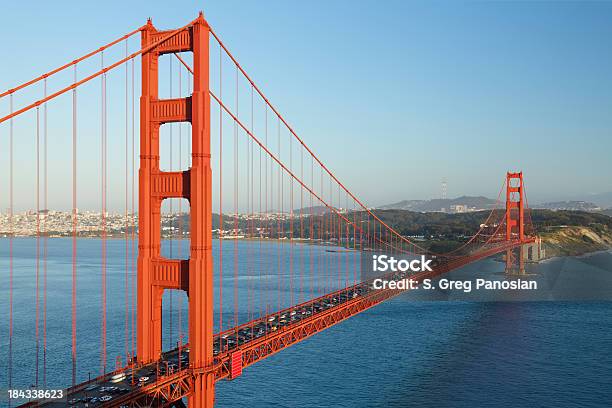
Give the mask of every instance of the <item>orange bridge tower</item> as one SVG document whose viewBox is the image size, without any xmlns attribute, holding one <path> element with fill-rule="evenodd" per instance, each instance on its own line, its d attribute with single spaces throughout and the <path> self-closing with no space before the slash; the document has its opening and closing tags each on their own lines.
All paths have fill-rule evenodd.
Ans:
<svg viewBox="0 0 612 408">
<path fill-rule="evenodd" d="M 211 408 L 214 401 L 214 377 L 207 368 L 213 364 L 213 270 L 212 247 L 212 204 L 210 136 L 209 53 L 210 29 L 201 12 L 199 18 L 190 26 L 179 30 L 157 31 L 150 20 L 142 30 L 142 92 L 140 103 L 139 231 L 137 343 L 137 360 L 143 364 L 160 359 L 162 348 L 162 297 L 165 289 L 185 290 L 189 299 L 189 321 L 190 365 L 194 375 L 194 389 L 189 398 L 189 406 L 196 408 Z M 186 260 L 174 260 L 161 257 L 161 224 L 160 213 L 162 200 L 169 198 L 184 198 L 190 201 L 191 222 L 190 237 L 190 258 Z M 158 99 L 158 59 L 162 54 L 193 52 L 193 94 L 185 98 Z M 174 122 L 190 122 L 192 130 L 192 165 L 187 171 L 171 172 L 160 171 L 159 162 L 160 153 L 159 132 L 161 125 Z"/>
<path fill-rule="evenodd" d="M 508 172 L 506 180 L 506 240 L 509 241 L 517 240 L 522 242 L 525 240 L 524 219 L 524 200 L 523 177 L 522 172 L 514 173 Z M 506 251 L 506 272 L 510 273 L 513 271 L 514 257 L 512 248 Z M 523 274 L 524 270 L 523 252 L 519 246 L 519 268 L 518 272 Z"/>
</svg>

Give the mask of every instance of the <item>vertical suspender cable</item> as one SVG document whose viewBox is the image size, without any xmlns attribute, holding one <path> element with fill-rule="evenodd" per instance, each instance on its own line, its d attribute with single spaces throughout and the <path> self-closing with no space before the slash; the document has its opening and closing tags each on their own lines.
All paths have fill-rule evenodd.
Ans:
<svg viewBox="0 0 612 408">
<path fill-rule="evenodd" d="M 255 202 L 254 185 L 255 181 L 254 168 L 255 170 L 254 162 L 255 158 L 254 153 L 254 143 L 253 139 L 249 137 L 248 140 L 250 144 L 250 166 L 251 164 L 250 173 L 251 178 L 249 183 L 250 187 L 251 224 L 251 237 L 255 236 L 256 227 L 255 226 Z M 253 279 L 251 286 L 252 286 L 253 300 L 253 315 L 255 315 L 256 303 L 255 292 L 256 285 L 256 281 Z M 253 336 L 253 331 L 251 327 L 251 336 Z M 260 269 L 259 269 L 258 273 L 261 273 Z M 252 126 L 254 128 L 254 121 Z M 253 246 L 252 250 L 255 252 Z"/>
<path fill-rule="evenodd" d="M 355 211 L 359 211 L 359 234 L 356 239 L 354 235 L 354 240 L 355 246 L 358 238 L 359 240 L 359 252 L 354 251 L 354 269 L 353 282 L 354 286 L 357 282 L 357 278 L 358 270 L 357 264 L 360 258 L 359 254 L 363 251 L 362 243 L 363 235 L 363 211 L 358 210 L 357 202 L 353 202 L 353 204 Z M 354 229 L 354 234 L 357 232 Z"/>
<path fill-rule="evenodd" d="M 131 257 L 132 279 L 131 322 L 131 352 L 132 358 L 135 354 L 135 320 L 136 312 L 135 308 L 136 292 L 136 236 L 135 199 L 135 60 L 131 59 L 131 86 L 132 90 L 131 113 L 131 162 L 132 160 L 131 169 Z"/>
<path fill-rule="evenodd" d="M 336 259 L 336 257 L 332 258 L 331 256 L 328 256 L 328 286 L 326 292 L 333 291 L 333 259 Z M 333 216 L 332 212 L 330 210 L 328 218 L 328 227 L 330 230 L 328 234 L 330 243 L 333 242 L 334 227 L 334 223 Z M 330 205 L 333 207 L 332 179 L 329 176 L 329 189 Z"/>
<path fill-rule="evenodd" d="M 102 374 L 106 373 L 106 249 L 106 160 L 106 72 L 101 77 L 101 198 L 102 196 L 101 204 L 102 212 L 101 216 L 102 240 L 102 268 L 101 272 L 102 278 L 102 313 L 101 318 L 102 322 L 101 327 L 101 366 Z M 101 56 L 101 65 L 104 69 L 104 54 L 102 51 Z"/>
<path fill-rule="evenodd" d="M 349 258 L 350 240 L 349 242 L 351 224 L 347 223 L 345 228 L 346 234 L 346 240 L 345 247 L 346 245 L 345 258 L 345 268 L 346 266 L 345 283 L 344 288 L 348 287 L 349 277 Z M 349 215 L 348 200 L 348 194 L 345 193 L 345 201 L 346 205 L 345 206 L 347 214 L 347 218 L 351 216 Z M 354 219 L 354 212 L 353 217 Z"/>
<path fill-rule="evenodd" d="M 77 268 L 76 264 L 77 256 L 77 170 L 77 88 L 75 87 L 72 93 L 72 303 L 71 307 L 72 315 L 72 351 L 71 355 L 72 359 L 72 385 L 76 385 L 76 340 L 77 336 L 76 327 L 76 286 Z M 76 84 L 77 78 L 77 66 L 75 63 L 74 68 L 74 81 Z"/>
<path fill-rule="evenodd" d="M 326 269 L 327 257 L 325 252 L 321 252 L 320 258 L 321 264 L 321 274 L 320 278 L 322 283 L 321 288 L 322 288 L 321 293 L 325 293 L 326 285 Z M 327 211 L 324 210 L 321 215 L 320 223 L 321 225 L 321 242 L 323 245 L 326 240 L 326 225 Z M 324 197 L 325 195 L 325 191 L 323 171 L 321 167 L 319 167 L 321 191 L 321 196 Z"/>
<path fill-rule="evenodd" d="M 248 236 L 253 239 L 255 229 L 254 222 L 254 203 L 253 199 L 254 195 L 254 176 L 253 172 L 254 168 L 253 141 L 247 134 L 247 152 L 248 156 L 247 161 L 249 165 L 247 172 L 249 178 L 247 182 L 248 190 L 248 211 L 250 215 L 249 218 Z M 251 301 L 250 312 L 252 316 L 250 320 L 254 320 L 256 306 L 255 299 L 255 291 L 256 281 L 250 277 L 248 281 L 251 295 Z M 251 92 L 251 134 L 254 130 L 254 117 L 253 96 L 253 92 Z M 253 259 L 254 245 L 248 245 L 251 255 L 247 254 L 249 259 Z M 258 267 L 254 263 L 250 265 L 252 271 Z M 252 335 L 252 329 L 251 331 L 251 337 Z"/>
<path fill-rule="evenodd" d="M 48 236 L 47 227 L 48 207 L 48 186 L 47 145 L 47 102 L 43 106 L 43 117 L 44 121 L 43 134 L 43 206 L 45 211 L 43 245 L 43 387 L 46 388 L 46 364 L 47 342 L 47 259 L 48 249 L 47 234 Z M 45 77 L 44 82 L 44 96 L 47 97 L 47 80 Z"/>
<path fill-rule="evenodd" d="M 264 173 L 265 174 L 264 189 L 265 199 L 264 197 L 265 230 L 268 238 L 272 238 L 268 209 L 268 181 L 269 177 L 268 168 L 268 153 L 263 157 L 265 158 Z M 270 280 L 270 270 L 273 269 L 269 267 L 270 257 L 266 256 L 267 261 L 266 264 L 266 271 L 265 300 L 266 316 L 268 315 L 270 302 L 269 296 Z M 268 148 L 268 109 L 267 105 L 264 105 L 265 111 L 264 123 L 265 129 L 264 135 L 266 148 Z M 266 323 L 266 335 L 268 331 L 268 326 Z"/>
<path fill-rule="evenodd" d="M 300 295 L 299 302 L 304 302 L 303 287 L 304 271 L 303 242 L 304 236 L 303 213 L 303 197 L 304 189 L 300 185 L 300 209 L 299 213 L 300 225 L 300 240 L 302 241 L 300 244 Z M 300 150 L 300 177 L 305 184 L 304 175 L 304 153 L 302 147 L 298 146 Z"/>
<path fill-rule="evenodd" d="M 277 208 L 281 209 L 280 210 L 280 214 L 277 218 L 277 232 L 279 241 L 277 245 L 278 278 L 278 306 L 277 310 L 280 311 L 282 308 L 282 284 L 281 261 L 281 247 L 280 243 L 282 238 L 281 230 L 281 226 L 284 221 L 282 218 L 283 213 L 282 198 L 281 200 L 282 193 L 281 189 L 282 177 L 282 168 L 278 166 L 278 189 L 277 193 L 278 199 Z M 278 122 L 277 131 L 278 148 L 279 160 L 281 156 L 280 119 Z"/>
<path fill-rule="evenodd" d="M 314 217 L 316 213 L 313 206 L 313 195 L 309 194 L 310 198 L 309 207 L 310 207 L 309 224 L 309 239 L 310 241 L 308 246 L 309 254 L 309 258 L 310 288 L 310 298 L 313 299 L 314 297 L 314 272 L 315 268 L 313 262 L 313 244 L 315 239 L 314 228 Z M 312 191 L 315 191 L 313 158 L 311 157 L 311 167 L 310 171 L 311 175 L 310 177 L 311 187 Z"/>
<path fill-rule="evenodd" d="M 268 221 L 271 226 L 269 227 L 271 239 L 273 234 L 272 231 L 274 231 L 274 237 L 278 239 L 278 220 L 272 217 L 273 213 L 273 210 L 276 205 L 276 194 L 275 189 L 276 187 L 274 166 L 272 160 L 267 157 L 267 164 L 269 161 L 270 167 L 269 177 L 270 191 L 269 204 L 268 208 L 270 213 L 268 217 Z M 274 270 L 275 264 L 273 267 L 272 263 L 276 264 L 277 259 L 272 256 L 272 253 L 269 258 L 270 258 L 270 270 Z M 280 307 L 280 303 L 277 296 L 280 296 L 280 289 L 276 294 L 276 302 Z M 270 310 L 274 310 L 274 306 L 271 304 L 275 301 L 273 297 L 270 301 Z M 273 142 L 271 139 L 269 148 L 272 148 Z M 273 251 L 278 244 L 277 242 L 273 248 Z M 271 282 L 272 285 L 276 282 Z"/>
<path fill-rule="evenodd" d="M 263 316 L 264 310 L 264 296 L 262 296 L 262 290 L 266 295 L 267 299 L 267 289 L 263 285 L 262 275 L 263 263 L 262 244 L 262 240 L 263 236 L 262 233 L 263 229 L 262 214 L 262 149 L 259 145 L 259 158 L 258 162 L 259 166 L 259 191 L 258 222 L 259 232 L 258 230 L 259 248 L 260 259 L 259 266 L 259 270 L 260 310 L 259 312 L 260 318 Z"/>
<path fill-rule="evenodd" d="M 255 217 L 255 176 L 254 172 L 255 168 L 254 163 L 255 158 L 254 151 L 254 144 L 253 139 L 249 137 L 247 140 L 249 142 L 250 160 L 250 180 L 249 184 L 250 188 L 250 205 L 251 215 L 250 219 L 251 225 L 251 229 L 250 236 L 254 238 L 256 234 Z M 261 270 L 254 262 L 252 268 L 256 268 L 258 273 L 258 282 L 254 278 L 251 283 L 252 294 L 253 320 L 257 310 L 258 311 L 260 309 L 256 303 L 256 288 L 258 283 Z M 254 113 L 252 113 L 252 132 L 254 131 Z M 254 246 L 252 244 L 251 249 L 253 253 L 256 253 Z M 253 327 L 251 327 L 251 337 L 253 337 Z M 252 100 L 252 112 L 254 108 Z M 253 89 L 251 93 L 253 98 Z"/>
<path fill-rule="evenodd" d="M 36 351 L 35 355 L 36 359 L 35 370 L 35 384 L 38 388 L 39 380 L 39 360 L 40 338 L 39 327 L 40 329 L 40 310 L 39 289 L 40 267 L 40 110 L 38 106 L 36 109 L 36 297 L 35 301 L 36 315 L 35 319 L 36 323 L 35 333 L 36 341 Z"/>
<path fill-rule="evenodd" d="M 333 291 L 332 272 L 332 264 L 333 258 L 330 253 L 327 253 L 325 257 L 325 287 L 324 292 L 325 294 L 329 292 Z M 327 211 L 326 215 L 325 224 L 326 241 L 328 242 L 328 245 L 332 245 L 333 241 L 333 216 L 332 211 Z M 331 207 L 334 208 L 333 200 L 333 196 L 331 192 L 331 179 L 327 174 L 325 177 L 326 189 L 329 190 L 329 201 Z"/>
<path fill-rule="evenodd" d="M 224 230 L 223 215 L 223 112 L 221 108 L 219 108 L 219 328 L 219 332 L 223 332 L 223 234 Z M 222 49 L 220 46 L 219 51 L 219 97 L 222 101 Z M 223 344 L 220 342 L 220 348 L 223 349 Z M 188 74 L 188 84 L 190 80 L 190 76 Z"/>
<path fill-rule="evenodd" d="M 253 162 L 252 149 L 253 145 L 252 138 L 247 136 L 247 161 L 248 165 L 247 170 L 247 196 L 248 206 L 247 210 L 250 214 L 247 226 L 247 237 L 252 238 L 253 234 L 253 209 L 252 205 L 253 189 Z M 250 298 L 249 313 L 254 314 L 254 288 L 255 282 L 250 280 L 250 276 L 247 272 L 249 276 L 249 280 L 247 280 Z M 251 134 L 254 130 L 254 118 L 253 95 L 253 89 L 251 86 Z M 248 245 L 247 250 L 253 251 L 252 245 Z M 247 258 L 252 260 L 252 254 L 250 257 L 248 252 L 247 254 Z M 250 316 L 249 321 L 253 320 L 254 316 Z M 247 267 L 251 264 L 250 263 L 247 263 Z"/>
<path fill-rule="evenodd" d="M 128 142 L 129 136 L 128 128 L 129 124 L 128 103 L 129 94 L 128 89 L 128 83 L 129 67 L 127 62 L 125 65 L 125 181 L 124 230 L 125 252 L 124 300 L 125 304 L 124 329 L 124 349 L 125 361 L 128 362 L 129 348 L 129 238 L 130 240 L 129 231 L 128 198 L 128 165 Z M 128 41 L 126 38 L 125 45 L 125 56 L 128 57 Z"/>
<path fill-rule="evenodd" d="M 234 229 L 233 234 L 237 235 L 238 225 L 238 173 L 239 169 L 238 162 L 238 124 L 236 120 L 234 120 Z M 238 289 L 237 285 L 238 281 L 238 240 L 234 238 L 234 256 L 233 273 L 234 277 L 233 286 L 234 314 L 234 326 L 238 326 Z M 236 90 L 235 101 L 236 109 L 235 114 L 238 118 L 238 69 L 236 66 L 236 85 L 235 92 Z"/>
<path fill-rule="evenodd" d="M 337 217 L 338 224 L 338 231 L 337 229 L 338 237 L 338 246 L 342 247 L 343 246 L 342 242 L 348 233 L 348 225 L 344 226 L 343 221 L 340 217 Z M 342 280 L 342 258 L 346 259 L 346 251 L 343 251 L 344 256 L 340 256 L 336 257 L 338 265 L 338 289 L 343 289 Z M 337 184 L 338 188 L 338 207 L 342 209 L 341 193 L 339 184 Z M 345 271 L 346 269 L 346 261 L 345 263 Z"/>
<path fill-rule="evenodd" d="M 270 165 L 270 214 L 269 218 L 272 225 L 271 232 L 274 228 L 274 236 L 276 239 L 275 248 L 277 252 L 277 257 L 270 256 L 271 261 L 275 264 L 279 263 L 278 256 L 278 249 L 280 234 L 279 222 L 278 217 L 271 217 L 275 214 L 273 212 L 275 208 L 278 209 L 280 204 L 276 191 L 277 183 L 275 178 L 276 174 L 274 163 L 269 159 Z M 276 310 L 280 310 L 280 276 L 276 277 L 277 284 L 276 303 L 277 303 Z M 280 269 L 277 264 L 273 266 L 276 270 L 277 274 L 280 274 Z M 272 148 L 274 137 L 270 142 L 270 146 Z M 271 306 L 271 310 L 275 307 Z"/>
<path fill-rule="evenodd" d="M 293 264 L 294 260 L 293 253 L 293 178 L 289 176 L 289 191 L 290 195 L 289 204 L 290 208 L 289 209 L 289 256 L 290 282 L 290 301 L 289 305 L 293 307 L 294 301 L 294 277 Z M 293 137 L 289 136 L 289 167 L 291 172 L 293 172 L 293 154 L 292 143 Z"/>
<path fill-rule="evenodd" d="M 169 199 L 170 213 L 170 226 L 169 249 L 170 258 L 173 258 L 174 232 L 174 222 L 173 199 Z M 173 339 L 173 290 L 169 290 L 169 344 L 172 345 Z M 172 172 L 173 170 L 173 123 L 169 123 L 169 171 Z M 169 57 L 169 84 L 170 100 L 173 96 L 173 59 Z"/>
<path fill-rule="evenodd" d="M 12 389 L 12 361 L 13 329 L 13 242 L 14 238 L 13 201 L 13 120 L 11 117 L 9 127 L 9 221 L 10 227 L 9 250 L 9 335 L 8 358 L 8 389 Z M 9 101 L 10 109 L 10 113 L 13 114 L 13 94 L 10 94 Z M 9 398 L 9 408 L 11 407 L 11 402 Z"/>
<path fill-rule="evenodd" d="M 182 252 L 183 226 L 182 217 L 182 200 L 179 200 L 178 205 L 178 230 L 177 253 L 177 257 L 181 260 Z M 179 353 L 180 351 L 180 346 L 182 342 L 182 296 L 179 296 L 177 308 L 178 310 L 178 331 Z M 183 124 L 179 122 L 178 129 L 178 170 L 181 171 L 182 167 L 182 130 Z M 182 70 L 179 64 L 178 75 L 178 96 L 181 97 L 182 93 Z"/>
<path fill-rule="evenodd" d="M 245 170 L 246 190 L 245 194 L 246 200 L 245 216 L 246 223 L 244 236 L 248 238 L 250 231 L 250 220 L 248 216 L 250 212 L 250 201 L 249 203 L 250 189 L 249 183 L 250 177 L 249 146 L 248 135 L 245 135 L 245 158 L 244 160 L 245 164 L 244 168 Z M 250 273 L 250 266 L 248 262 L 245 266 L 246 286 L 247 309 L 246 320 L 247 322 L 251 320 L 251 285 L 249 281 Z M 242 256 L 250 260 L 250 245 L 247 244 L 245 248 L 245 254 Z M 252 122 L 250 127 L 252 130 Z"/>
<path fill-rule="evenodd" d="M 318 294 L 321 295 L 325 293 L 326 283 L 326 262 L 327 257 L 325 251 L 319 251 L 319 271 L 318 278 L 320 283 L 319 285 Z M 326 241 L 326 219 L 327 211 L 323 210 L 319 219 L 320 240 L 322 246 Z M 323 171 L 322 167 L 318 164 L 319 170 L 319 177 L 318 177 L 320 185 L 320 193 L 322 198 L 325 197 L 325 189 Z"/>
<path fill-rule="evenodd" d="M 325 258 L 326 258 L 326 284 L 324 292 L 325 293 L 332 291 L 331 276 L 331 255 L 332 254 L 328 253 Z M 333 235 L 332 211 L 328 211 L 326 215 L 326 240 L 329 242 L 330 246 L 332 241 Z M 329 198 L 330 205 L 333 207 L 331 188 L 330 189 Z"/>
</svg>

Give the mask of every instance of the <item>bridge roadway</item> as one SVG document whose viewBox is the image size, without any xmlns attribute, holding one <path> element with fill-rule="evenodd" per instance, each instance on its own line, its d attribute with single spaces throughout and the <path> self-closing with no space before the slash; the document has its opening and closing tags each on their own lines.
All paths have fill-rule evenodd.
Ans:
<svg viewBox="0 0 612 408">
<path fill-rule="evenodd" d="M 183 406 L 181 399 L 189 395 L 195 374 L 214 375 L 216 380 L 232 377 L 232 359 L 240 358 L 240 370 L 314 334 L 403 292 L 405 290 L 373 290 L 372 279 L 355 285 L 263 317 L 215 335 L 213 340 L 214 366 L 202 370 L 189 367 L 189 345 L 164 353 L 159 361 L 145 365 L 134 365 L 126 367 L 77 385 L 66 390 L 67 401 L 32 401 L 21 407 L 43 406 L 48 407 L 104 407 Z M 411 275 L 399 272 L 385 275 L 383 278 L 397 280 L 409 277 L 416 281 L 437 276 L 479 260 L 532 241 L 531 237 L 522 242 L 514 241 L 490 244 L 482 250 L 460 258 L 456 258 L 443 263 L 434 261 L 433 272 L 424 272 Z"/>
</svg>

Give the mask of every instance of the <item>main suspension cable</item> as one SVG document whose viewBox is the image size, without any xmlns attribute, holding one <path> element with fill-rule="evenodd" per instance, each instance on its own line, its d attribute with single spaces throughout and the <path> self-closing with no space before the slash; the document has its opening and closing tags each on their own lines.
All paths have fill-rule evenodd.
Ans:
<svg viewBox="0 0 612 408">
<path fill-rule="evenodd" d="M 83 56 L 61 66 L 37 77 L 29 81 L 23 83 L 0 94 L 0 98 L 7 96 L 5 95 L 13 94 L 18 91 L 49 77 L 70 67 L 75 66 L 80 62 L 85 60 L 103 51 L 124 40 L 126 40 L 133 35 L 141 31 L 143 27 L 140 27 L 113 41 Z"/>
<path fill-rule="evenodd" d="M 162 43 L 168 40 L 191 26 L 196 20 L 193 21 L 178 29 L 169 33 L 157 41 L 131 54 L 127 57 L 120 60 L 74 83 L 51 94 L 46 97 L 29 104 L 22 108 L 12 112 L 10 114 L 0 118 L 0 124 L 10 119 L 34 108 L 71 90 L 104 74 L 132 59 L 153 49 Z"/>
</svg>

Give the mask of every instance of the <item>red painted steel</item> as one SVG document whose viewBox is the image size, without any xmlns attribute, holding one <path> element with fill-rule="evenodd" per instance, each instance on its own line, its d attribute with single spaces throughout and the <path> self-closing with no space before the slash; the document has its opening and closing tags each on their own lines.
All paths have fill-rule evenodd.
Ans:
<svg viewBox="0 0 612 408">
<path fill-rule="evenodd" d="M 524 210 L 524 200 L 523 177 L 522 172 L 512 173 L 514 172 L 507 172 L 506 179 L 506 217 L 505 215 L 506 230 L 505 237 L 508 242 L 513 239 L 517 239 L 521 242 L 525 241 Z M 512 248 L 506 251 L 506 271 L 509 272 L 512 270 L 514 263 L 514 257 Z M 519 249 L 519 263 L 518 267 L 520 272 L 524 271 L 523 251 Z"/>
<path fill-rule="evenodd" d="M 240 351 L 232 352 L 230 355 L 230 378 L 234 379 L 242 374 L 243 363 L 242 360 L 242 351 L 238 350 Z"/>
<path fill-rule="evenodd" d="M 76 66 L 79 62 L 83 61 L 129 38 L 140 31 L 140 27 L 111 42 L 106 44 L 91 52 L 83 56 L 61 66 L 37 77 L 8 90 L 0 93 L 0 98 L 7 96 L 47 78 L 72 66 Z"/>
<path fill-rule="evenodd" d="M 161 341 L 162 297 L 165 289 L 183 289 L 189 294 L 189 337 L 191 344 L 190 367 L 201 370 L 212 365 L 213 347 L 212 214 L 212 194 L 210 140 L 209 49 L 209 27 L 202 14 L 190 26 L 180 30 L 174 35 L 157 31 L 150 20 L 142 30 L 142 49 L 147 51 L 142 53 L 142 75 L 140 161 L 139 182 L 139 228 L 137 350 L 138 361 L 142 364 L 153 362 L 161 358 L 162 346 Z M 163 198 L 179 197 L 189 199 L 191 208 L 190 257 L 187 261 L 168 260 L 161 256 L 160 212 Z M 165 100 L 158 100 L 158 61 L 159 55 L 192 50 L 194 62 L 193 92 L 191 97 Z M 159 165 L 159 131 L 161 123 L 190 121 L 192 129 L 192 164 L 189 170 L 182 172 L 161 172 Z M 214 398 L 214 381 L 211 375 L 202 374 L 195 376 L 189 399 L 191 407 L 202 408 L 212 407 Z"/>
<path fill-rule="evenodd" d="M 116 68 L 140 55 L 144 54 L 151 50 L 165 41 L 169 40 L 180 32 L 192 26 L 196 20 L 194 20 L 181 28 L 170 32 L 163 37 L 155 41 L 126 57 L 121 59 L 98 71 L 74 83 L 44 97 L 32 103 L 10 113 L 4 117 L 0 117 L 0 123 L 7 121 L 28 111 L 41 105 L 46 102 L 56 98 L 61 95 L 82 85 Z M 140 29 L 142 31 L 146 29 L 146 26 Z"/>
</svg>

